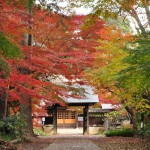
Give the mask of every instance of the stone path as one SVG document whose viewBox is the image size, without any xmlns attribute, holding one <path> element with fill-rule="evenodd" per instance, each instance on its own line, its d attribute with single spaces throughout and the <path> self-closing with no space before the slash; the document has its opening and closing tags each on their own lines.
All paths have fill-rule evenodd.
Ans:
<svg viewBox="0 0 150 150">
<path fill-rule="evenodd" d="M 96 145 L 86 138 L 79 138 L 81 137 L 75 138 L 71 137 L 69 138 L 56 138 L 53 143 L 48 146 L 45 150 L 100 150 L 100 148 L 96 146 Z"/>
</svg>

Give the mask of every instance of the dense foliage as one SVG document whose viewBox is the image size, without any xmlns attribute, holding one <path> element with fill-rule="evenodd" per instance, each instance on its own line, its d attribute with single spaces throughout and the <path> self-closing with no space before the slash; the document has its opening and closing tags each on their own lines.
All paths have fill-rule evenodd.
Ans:
<svg viewBox="0 0 150 150">
<path fill-rule="evenodd" d="M 3 129 L 4 126 L 6 131 L 5 132 L 13 138 L 16 138 L 23 139 L 23 138 L 25 134 L 22 129 L 22 128 L 26 126 L 25 119 L 24 121 L 24 116 L 22 116 L 17 114 L 13 116 L 9 116 L 5 118 L 0 121 L 0 127 L 1 133 Z M 3 135 L 2 133 L 0 134 Z"/>
<path fill-rule="evenodd" d="M 114 136 L 118 136 L 129 137 L 133 137 L 134 135 L 134 134 L 133 130 L 127 129 L 120 129 L 116 130 L 110 130 L 106 132 L 105 131 L 105 135 L 109 137 Z"/>
<path fill-rule="evenodd" d="M 67 96 L 68 91 L 70 90 L 69 85 L 78 78 L 83 78 L 82 71 L 92 65 L 92 53 L 96 51 L 95 47 L 98 45 L 97 39 L 99 38 L 97 31 L 103 28 L 103 23 L 98 17 L 95 23 L 87 28 L 82 27 L 86 17 L 84 16 L 67 16 L 49 11 L 50 10 L 33 4 L 34 1 L 27 1 L 25 0 L 21 2 L 17 1 L 7 1 L 1 0 L 0 22 L 0 39 L 2 44 L 0 47 L 1 64 L 0 71 L 1 75 L 0 86 L 1 103 L 2 108 L 0 111 L 0 118 L 4 118 L 11 112 L 6 112 L 10 109 L 12 114 L 16 114 L 16 110 L 27 115 L 26 123 L 32 127 L 32 113 L 37 115 L 38 111 L 43 109 L 41 101 L 44 102 L 44 106 L 56 104 L 64 105 L 63 97 Z M 55 79 L 59 79 L 63 83 L 64 78 L 67 82 L 64 84 L 55 83 Z M 12 104 L 16 103 L 16 105 Z"/>
<path fill-rule="evenodd" d="M 32 122 L 32 113 L 37 112 L 44 108 L 41 101 L 45 103 L 44 107 L 56 104 L 64 105 L 63 97 L 67 97 L 68 91 L 75 90 L 69 86 L 74 81 L 84 84 L 83 79 L 86 78 L 97 90 L 101 103 L 108 103 L 117 104 L 118 108 L 122 106 L 128 111 L 132 124 L 137 112 L 143 113 L 150 116 L 150 86 L 149 81 L 150 73 L 149 69 L 150 59 L 150 41 L 148 32 L 150 25 L 149 1 L 134 0 L 125 2 L 121 0 L 116 1 L 110 0 L 104 0 L 93 3 L 93 0 L 83 1 L 76 3 L 78 0 L 70 3 L 70 5 L 75 3 L 81 5 L 83 4 L 88 5 L 93 8 L 92 14 L 85 16 L 78 15 L 70 16 L 66 16 L 58 11 L 53 11 L 53 9 L 45 6 L 43 1 L 37 6 L 34 0 L 13 1 L 9 0 L 0 0 L 0 51 L 0 104 L 2 109 L 0 109 L 0 118 L 6 119 L 6 116 L 11 112 L 7 112 L 8 109 L 13 110 L 12 115 L 19 111 L 23 113 L 28 112 L 27 117 Z M 136 29 L 138 33 L 136 37 L 129 34 L 127 28 L 123 31 L 113 20 L 119 18 L 118 22 L 123 21 L 130 16 L 137 24 Z M 144 14 L 146 18 L 146 26 L 143 24 L 139 13 L 141 9 L 144 10 Z M 59 84 L 54 82 L 58 79 L 63 83 L 66 78 L 65 84 Z M 100 20 L 105 18 L 110 20 L 106 23 Z M 56 6 L 56 3 L 51 5 Z M 129 18 L 128 22 L 132 21 Z"/>
<path fill-rule="evenodd" d="M 150 45 L 150 41 L 147 37 L 147 39 L 139 39 L 139 40 L 135 42 L 135 47 L 130 49 L 129 52 L 131 54 L 122 61 L 127 64 L 129 66 L 119 72 L 118 83 L 119 81 L 120 86 L 124 88 L 125 91 L 131 95 L 130 104 L 138 110 L 138 112 L 143 112 L 149 114 L 150 106 L 150 101 L 149 97 L 150 89 L 149 79 L 150 75 L 149 67 L 150 61 L 149 53 Z"/>
</svg>

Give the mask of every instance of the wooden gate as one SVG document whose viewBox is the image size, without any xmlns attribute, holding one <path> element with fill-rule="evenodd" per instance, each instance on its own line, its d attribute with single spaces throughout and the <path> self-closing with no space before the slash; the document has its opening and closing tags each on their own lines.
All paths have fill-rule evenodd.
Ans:
<svg viewBox="0 0 150 150">
<path fill-rule="evenodd" d="M 58 110 L 57 115 L 57 124 L 60 126 L 66 126 L 64 125 L 68 126 L 67 125 L 73 126 L 76 125 L 77 120 L 76 111 L 64 110 Z"/>
</svg>

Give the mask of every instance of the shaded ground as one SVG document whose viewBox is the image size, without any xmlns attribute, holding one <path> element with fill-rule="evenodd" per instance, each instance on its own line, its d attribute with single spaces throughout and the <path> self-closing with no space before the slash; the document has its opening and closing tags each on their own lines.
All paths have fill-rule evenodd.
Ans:
<svg viewBox="0 0 150 150">
<path fill-rule="evenodd" d="M 126 137 L 105 137 L 103 138 L 92 139 L 90 140 L 103 150 L 150 150 L 150 139 L 145 139 L 143 140 L 138 138 Z"/>
<path fill-rule="evenodd" d="M 150 150 L 150 139 L 145 139 L 143 140 L 138 138 L 122 137 L 82 137 L 78 136 L 80 137 L 70 137 L 70 139 L 73 143 L 74 141 L 74 139 L 78 139 L 83 138 L 82 139 L 86 138 L 97 145 L 99 148 L 100 146 L 100 150 Z M 20 144 L 17 145 L 18 150 L 42 150 L 46 149 L 49 145 L 55 141 L 56 139 L 57 138 L 33 138 L 32 137 L 31 142 L 27 142 Z M 67 138 L 63 138 L 65 144 L 66 139 L 68 139 L 68 136 Z M 59 136 L 57 139 L 58 141 Z"/>
<path fill-rule="evenodd" d="M 26 141 L 26 142 L 15 145 L 17 146 L 17 150 L 43 150 L 47 147 L 52 143 L 53 143 L 54 139 L 46 138 L 42 138 L 32 137 L 34 138 L 30 138 L 30 141 Z"/>
</svg>

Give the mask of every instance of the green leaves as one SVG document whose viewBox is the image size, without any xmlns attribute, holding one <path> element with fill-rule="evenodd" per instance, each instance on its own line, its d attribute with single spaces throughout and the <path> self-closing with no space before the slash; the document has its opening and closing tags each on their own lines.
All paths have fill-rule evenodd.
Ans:
<svg viewBox="0 0 150 150">
<path fill-rule="evenodd" d="M 36 0 L 27 0 L 27 6 L 30 10 L 31 9 L 35 1 Z"/>
<path fill-rule="evenodd" d="M 21 57 L 21 50 L 16 46 L 6 39 L 2 33 L 0 33 L 0 44 L 1 42 L 0 47 L 0 55 L 4 56 L 6 58 L 17 58 Z"/>
<path fill-rule="evenodd" d="M 21 115 L 17 114 L 13 116 L 9 116 L 0 121 L 0 127 L 6 127 L 10 134 L 17 138 L 23 138 L 23 135 L 26 133 L 23 133 L 22 128 L 26 126 L 26 124 L 24 120 L 25 117 Z"/>
<path fill-rule="evenodd" d="M 115 130 L 110 130 L 106 132 L 105 131 L 105 135 L 109 137 L 114 136 L 118 136 L 129 137 L 133 137 L 134 135 L 134 134 L 133 130 L 129 129 L 119 129 Z"/>
<path fill-rule="evenodd" d="M 1 77 L 6 78 L 10 75 L 10 71 L 11 71 L 9 66 L 5 59 L 16 59 L 21 57 L 22 55 L 21 50 L 16 46 L 6 39 L 2 33 L 0 33 L 0 67 Z"/>
<path fill-rule="evenodd" d="M 7 78 L 10 74 L 10 69 L 8 64 L 1 58 L 0 59 L 0 72 L 2 72 L 1 76 L 3 76 L 3 78 Z"/>
<path fill-rule="evenodd" d="M 135 92 L 141 92 L 144 88 L 144 90 L 150 87 L 150 83 L 148 82 L 150 79 L 150 43 L 150 39 L 143 39 L 139 41 L 138 42 L 138 46 L 135 48 L 130 50 L 130 55 L 124 59 L 124 63 L 130 64 L 128 65 L 130 66 L 120 72 L 120 76 L 119 81 L 125 88 L 127 85 L 127 88 L 132 87 L 134 87 Z"/>
<path fill-rule="evenodd" d="M 150 66 L 150 39 L 148 38 L 144 38 L 146 39 L 139 39 L 136 43 L 137 46 L 132 49 L 130 49 L 129 54 L 122 62 L 128 64 L 128 66 L 120 71 L 119 74 L 117 81 L 122 88 L 129 94 L 130 94 L 132 98 L 129 100 L 134 106 L 138 111 L 148 113 L 149 115 L 150 109 Z"/>
</svg>

